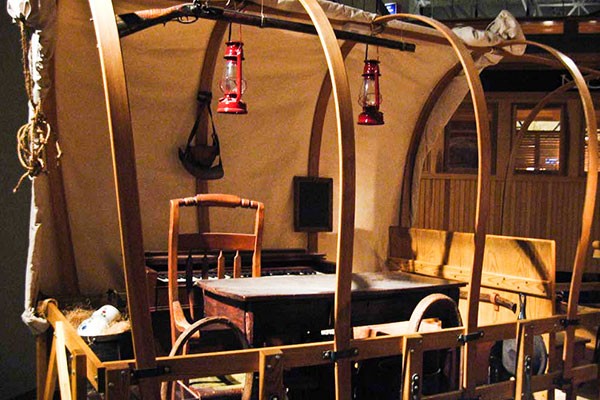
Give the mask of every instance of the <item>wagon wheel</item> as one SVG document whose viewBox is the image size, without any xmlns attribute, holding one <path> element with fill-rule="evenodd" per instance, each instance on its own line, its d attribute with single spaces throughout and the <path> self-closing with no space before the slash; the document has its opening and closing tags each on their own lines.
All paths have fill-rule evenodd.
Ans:
<svg viewBox="0 0 600 400">
<path fill-rule="evenodd" d="M 209 317 L 196 321 L 177 338 L 169 354 L 170 357 L 178 355 L 189 354 L 199 349 L 203 352 L 208 348 L 212 351 L 243 349 L 249 348 L 249 344 L 241 330 L 237 327 L 226 317 Z M 215 387 L 214 382 L 209 386 L 205 383 L 194 382 L 194 380 L 163 382 L 161 388 L 161 400 L 174 399 L 178 387 L 199 399 L 209 399 L 214 396 L 220 399 L 230 396 L 236 399 L 249 400 L 252 392 L 253 372 L 247 372 L 239 384 L 226 387 Z M 232 383 L 238 380 L 228 377 L 220 376 L 216 378 L 221 382 Z M 190 340 L 197 332 L 201 334 L 199 339 Z"/>
<path fill-rule="evenodd" d="M 392 356 L 363 360 L 358 369 L 355 381 L 355 394 L 357 399 L 397 400 L 401 398 L 402 388 L 402 356 Z M 429 318 L 439 318 L 442 328 L 458 327 L 462 325 L 462 320 L 455 301 L 443 294 L 430 294 L 419 302 L 412 313 L 405 331 L 406 334 L 418 332 L 421 328 L 423 321 Z M 459 363 L 459 356 L 452 360 L 449 376 L 445 376 L 446 359 L 449 352 L 448 349 L 426 351 L 423 356 L 423 371 L 424 379 L 423 394 L 434 394 L 444 390 L 448 382 L 456 382 Z"/>
<path fill-rule="evenodd" d="M 434 394 L 448 390 L 451 384 L 457 382 L 460 359 L 457 356 L 450 360 L 448 372 L 444 371 L 447 365 L 446 360 L 449 353 L 456 354 L 449 349 L 425 351 L 423 353 L 423 395 Z M 427 296 L 418 303 L 413 312 L 409 321 L 408 332 L 419 332 L 423 321 L 428 318 L 436 318 L 440 320 L 442 329 L 462 326 L 462 319 L 456 303 L 453 299 L 443 294 L 435 293 Z"/>
</svg>

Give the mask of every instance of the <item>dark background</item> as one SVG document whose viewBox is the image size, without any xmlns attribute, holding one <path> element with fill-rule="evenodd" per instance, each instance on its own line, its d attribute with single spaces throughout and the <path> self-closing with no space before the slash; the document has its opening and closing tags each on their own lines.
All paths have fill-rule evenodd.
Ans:
<svg viewBox="0 0 600 400">
<path fill-rule="evenodd" d="M 25 265 L 27 256 L 29 213 L 31 193 L 31 186 L 28 180 L 24 181 L 19 191 L 13 195 L 12 190 L 23 172 L 16 155 L 16 133 L 20 126 L 27 122 L 27 102 L 23 82 L 21 61 L 20 36 L 18 26 L 13 24 L 5 9 L 4 1 L 0 11 L 0 184 L 0 326 L 0 399 L 11 399 L 34 391 L 35 387 L 35 342 L 34 337 L 20 319 L 24 306 Z M 26 399 L 31 396 L 21 396 Z"/>
</svg>

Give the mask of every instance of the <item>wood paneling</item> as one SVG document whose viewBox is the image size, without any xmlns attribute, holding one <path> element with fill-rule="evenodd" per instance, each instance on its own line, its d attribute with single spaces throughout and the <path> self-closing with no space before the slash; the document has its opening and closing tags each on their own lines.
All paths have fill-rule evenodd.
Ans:
<svg viewBox="0 0 600 400">
<path fill-rule="evenodd" d="M 581 226 L 581 213 L 585 188 L 585 178 L 567 178 L 538 176 L 514 177 L 506 184 L 500 179 L 492 179 L 492 205 L 489 223 L 489 233 L 503 235 L 550 239 L 556 240 L 557 248 L 557 271 L 569 271 L 572 265 Z M 462 175 L 431 175 L 422 177 L 419 190 L 419 200 L 414 227 L 467 232 L 473 232 L 473 219 L 475 208 L 476 180 L 474 176 Z M 600 264 L 591 258 L 591 248 L 585 272 L 600 272 Z M 600 224 L 595 221 L 592 231 L 592 238 L 600 238 Z"/>
</svg>

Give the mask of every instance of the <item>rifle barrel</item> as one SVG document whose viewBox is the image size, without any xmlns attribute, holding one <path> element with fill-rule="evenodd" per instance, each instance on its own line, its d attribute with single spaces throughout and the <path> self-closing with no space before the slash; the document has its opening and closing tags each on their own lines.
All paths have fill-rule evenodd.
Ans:
<svg viewBox="0 0 600 400">
<path fill-rule="evenodd" d="M 314 25 L 255 15 L 217 7 L 209 7 L 197 5 L 193 3 L 185 4 L 162 9 L 145 10 L 116 16 L 119 34 L 121 38 L 158 24 L 163 24 L 175 19 L 187 18 L 217 20 L 230 22 L 262 28 L 272 28 L 317 35 Z M 415 52 L 415 44 L 337 29 L 333 30 L 338 39 L 347 40 L 404 51 Z"/>
</svg>

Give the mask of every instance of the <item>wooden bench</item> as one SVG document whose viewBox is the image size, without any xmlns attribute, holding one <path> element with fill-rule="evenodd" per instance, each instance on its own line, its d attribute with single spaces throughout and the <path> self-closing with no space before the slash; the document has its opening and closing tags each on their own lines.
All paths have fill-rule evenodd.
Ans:
<svg viewBox="0 0 600 400">
<path fill-rule="evenodd" d="M 518 303 L 518 294 L 523 293 L 528 296 L 527 309 L 527 318 L 551 316 L 555 310 L 555 244 L 553 240 L 487 235 L 481 285 L 483 294 L 497 294 L 513 302 Z M 436 276 L 468 282 L 470 277 L 474 250 L 473 233 L 467 233 L 392 226 L 390 229 L 388 269 L 398 270 L 431 276 Z M 481 304 L 480 324 L 497 323 L 513 321 L 516 317 L 512 311 L 505 309 L 499 309 L 492 304 Z"/>
</svg>

